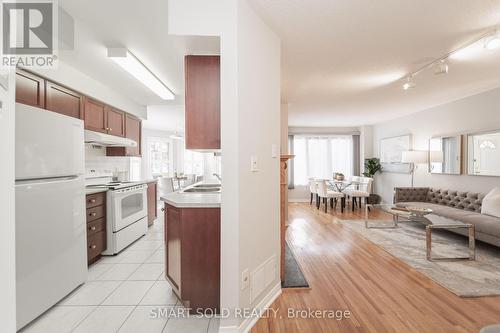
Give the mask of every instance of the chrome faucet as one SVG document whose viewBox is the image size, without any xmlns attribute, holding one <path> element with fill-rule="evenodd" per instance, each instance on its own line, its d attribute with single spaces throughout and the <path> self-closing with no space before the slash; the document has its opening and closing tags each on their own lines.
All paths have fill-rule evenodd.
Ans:
<svg viewBox="0 0 500 333">
<path fill-rule="evenodd" d="M 213 177 L 214 175 L 221 183 L 222 181 L 222 179 L 220 175 L 216 173 L 213 173 Z"/>
</svg>

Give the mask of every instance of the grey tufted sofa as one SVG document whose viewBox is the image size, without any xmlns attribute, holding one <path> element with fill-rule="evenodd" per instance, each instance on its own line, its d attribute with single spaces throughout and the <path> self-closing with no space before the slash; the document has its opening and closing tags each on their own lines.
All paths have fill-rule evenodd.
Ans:
<svg viewBox="0 0 500 333">
<path fill-rule="evenodd" d="M 432 209 L 434 214 L 444 217 L 475 225 L 476 233 L 476 239 L 492 244 L 496 246 L 500 246 L 500 218 L 481 214 L 481 209 L 482 201 L 485 195 L 480 193 L 464 192 L 449 190 L 436 189 L 425 187 L 410 188 L 408 187 L 397 187 L 394 193 L 394 202 L 400 206 L 409 206 L 426 207 Z M 454 229 L 453 231 L 461 234 L 466 235 L 466 231 L 461 229 Z"/>
</svg>

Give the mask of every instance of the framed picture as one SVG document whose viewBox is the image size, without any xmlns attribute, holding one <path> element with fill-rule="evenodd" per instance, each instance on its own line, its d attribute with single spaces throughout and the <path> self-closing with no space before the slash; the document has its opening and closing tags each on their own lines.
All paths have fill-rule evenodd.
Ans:
<svg viewBox="0 0 500 333">
<path fill-rule="evenodd" d="M 411 173 L 411 165 L 407 163 L 402 163 L 402 153 L 405 151 L 409 151 L 411 147 L 411 140 L 412 138 L 410 134 L 406 135 L 398 136 L 394 137 L 386 138 L 380 140 L 380 161 L 382 165 L 382 172 L 407 173 Z"/>
</svg>

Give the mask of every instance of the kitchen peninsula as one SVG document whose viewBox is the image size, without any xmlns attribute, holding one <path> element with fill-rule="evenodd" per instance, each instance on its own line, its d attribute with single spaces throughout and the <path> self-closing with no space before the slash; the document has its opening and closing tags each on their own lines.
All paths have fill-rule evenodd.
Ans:
<svg viewBox="0 0 500 333">
<path fill-rule="evenodd" d="M 184 306 L 191 308 L 193 312 L 202 309 L 219 312 L 220 302 L 220 208 L 221 196 L 219 183 L 203 181 L 192 185 L 182 190 L 162 196 L 161 200 L 165 202 L 165 277 Z"/>
</svg>

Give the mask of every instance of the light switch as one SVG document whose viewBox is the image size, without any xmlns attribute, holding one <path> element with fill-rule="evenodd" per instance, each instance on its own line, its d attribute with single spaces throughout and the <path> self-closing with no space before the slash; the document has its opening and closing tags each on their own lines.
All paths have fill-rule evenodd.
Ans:
<svg viewBox="0 0 500 333">
<path fill-rule="evenodd" d="M 272 158 L 277 158 L 278 156 L 278 146 L 276 144 L 272 144 Z"/>
<path fill-rule="evenodd" d="M 251 156 L 251 166 L 250 171 L 253 172 L 257 172 L 258 170 L 258 161 L 257 156 Z"/>
</svg>

